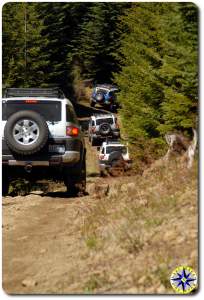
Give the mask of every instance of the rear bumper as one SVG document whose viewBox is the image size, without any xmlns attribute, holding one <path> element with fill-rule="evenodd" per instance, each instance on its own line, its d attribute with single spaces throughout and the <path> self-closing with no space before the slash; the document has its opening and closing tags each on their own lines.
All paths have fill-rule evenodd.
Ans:
<svg viewBox="0 0 204 300">
<path fill-rule="evenodd" d="M 72 164 L 70 165 L 77 163 L 80 159 L 80 152 L 76 151 L 64 151 L 66 152 L 62 155 L 53 155 L 45 157 L 42 160 L 38 159 L 32 160 L 32 156 L 31 158 L 26 157 L 26 158 L 19 159 L 15 159 L 12 155 L 3 155 L 2 158 L 2 163 L 3 165 L 14 166 L 26 166 L 28 165 L 33 167 L 42 166 L 54 166 L 68 164 Z"/>
<path fill-rule="evenodd" d="M 91 136 L 93 136 L 93 138 L 104 139 L 108 138 L 113 137 L 119 138 L 120 136 L 120 130 L 115 130 L 111 132 L 112 133 L 106 136 L 104 136 L 99 133 L 95 133 Z"/>
<path fill-rule="evenodd" d="M 110 161 L 101 161 L 100 159 L 99 163 L 99 167 L 100 171 L 105 170 L 111 168 L 111 166 L 109 162 Z M 132 164 L 132 160 L 128 160 L 130 161 L 125 162 L 125 169 L 127 170 L 131 169 Z"/>
</svg>

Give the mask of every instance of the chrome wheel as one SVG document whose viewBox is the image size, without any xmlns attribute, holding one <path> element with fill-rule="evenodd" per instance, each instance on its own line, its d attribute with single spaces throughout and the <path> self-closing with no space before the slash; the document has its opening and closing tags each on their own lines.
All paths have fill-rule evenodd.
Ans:
<svg viewBox="0 0 204 300">
<path fill-rule="evenodd" d="M 39 136 L 39 127 L 35 121 L 27 119 L 22 119 L 24 120 L 20 120 L 14 125 L 13 132 L 13 136 L 16 142 L 22 145 L 30 145 L 34 143 L 35 143 Z"/>
</svg>

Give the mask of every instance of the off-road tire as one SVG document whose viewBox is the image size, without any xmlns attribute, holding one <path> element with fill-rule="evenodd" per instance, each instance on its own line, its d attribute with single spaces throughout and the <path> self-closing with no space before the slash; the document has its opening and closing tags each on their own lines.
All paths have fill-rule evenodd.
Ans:
<svg viewBox="0 0 204 300">
<path fill-rule="evenodd" d="M 89 142 L 91 142 L 91 146 L 95 146 L 96 144 L 96 139 L 93 137 L 91 137 L 91 141 Z"/>
<path fill-rule="evenodd" d="M 16 153 L 23 155 L 30 155 L 39 152 L 45 145 L 47 143 L 48 137 L 49 132 L 47 124 L 44 118 L 38 113 L 34 111 L 29 111 L 23 110 L 25 111 L 21 111 L 17 112 L 10 116 L 5 126 L 4 134 L 5 140 L 10 150 Z M 24 144 L 17 141 L 14 136 L 13 131 L 15 127 L 22 120 L 23 123 L 25 120 L 29 120 L 32 123 L 37 124 L 37 127 L 39 132 L 36 140 L 32 143 L 28 144 Z"/>
<path fill-rule="evenodd" d="M 100 173 L 100 177 L 107 177 L 108 176 L 108 172 L 105 170 L 101 170 Z"/>
<path fill-rule="evenodd" d="M 68 195 L 74 197 L 81 196 L 85 194 L 86 188 L 86 158 L 85 153 L 83 159 L 72 167 L 64 167 L 64 182 L 67 188 Z"/>
<path fill-rule="evenodd" d="M 91 101 L 90 105 L 91 107 L 95 107 L 95 102 Z"/>
<path fill-rule="evenodd" d="M 9 190 L 9 181 L 8 170 L 3 167 L 2 170 L 2 195 L 5 196 L 8 194 Z"/>
<path fill-rule="evenodd" d="M 103 93 L 97 93 L 95 97 L 95 98 L 98 103 L 102 103 L 104 101 L 104 97 Z"/>
<path fill-rule="evenodd" d="M 112 113 L 117 113 L 117 107 L 116 106 L 111 104 L 109 108 Z"/>
<path fill-rule="evenodd" d="M 99 128 L 99 131 L 102 136 L 106 136 L 111 133 L 111 128 L 110 124 L 106 123 L 102 123 Z"/>
</svg>

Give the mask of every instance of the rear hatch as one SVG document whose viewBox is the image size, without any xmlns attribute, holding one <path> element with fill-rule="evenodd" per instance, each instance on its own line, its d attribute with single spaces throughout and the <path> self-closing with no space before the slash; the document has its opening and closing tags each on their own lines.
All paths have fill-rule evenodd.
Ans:
<svg viewBox="0 0 204 300">
<path fill-rule="evenodd" d="M 13 99 L 3 99 L 2 104 L 2 120 L 1 133 L 4 137 L 4 129 L 6 122 L 11 115 L 19 111 L 26 110 L 30 111 L 34 111 L 38 113 L 43 116 L 46 121 L 48 125 L 49 131 L 49 137 L 55 137 L 58 135 L 62 136 L 66 134 L 66 124 L 61 123 L 62 117 L 62 105 L 61 101 L 53 99 L 49 100 L 41 98 L 42 99 L 33 99 L 29 98 L 23 99 L 17 99 L 11 98 Z"/>
</svg>

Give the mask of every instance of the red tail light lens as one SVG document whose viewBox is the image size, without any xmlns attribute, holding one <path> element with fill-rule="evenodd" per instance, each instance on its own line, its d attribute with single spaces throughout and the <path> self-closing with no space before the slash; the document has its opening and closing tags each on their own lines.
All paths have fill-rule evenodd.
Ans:
<svg viewBox="0 0 204 300">
<path fill-rule="evenodd" d="M 78 136 L 79 132 L 79 129 L 77 127 L 71 126 L 67 126 L 66 129 L 66 135 L 69 136 Z"/>
<path fill-rule="evenodd" d="M 92 127 L 92 132 L 95 132 L 96 128 L 97 127 Z"/>
<path fill-rule="evenodd" d="M 38 101 L 33 99 L 29 99 L 24 101 L 26 102 L 24 103 L 29 103 L 27 104 L 31 103 L 29 104 L 38 103 Z"/>
<path fill-rule="evenodd" d="M 118 119 L 116 117 L 115 122 L 115 123 L 117 130 L 119 128 Z"/>
<path fill-rule="evenodd" d="M 104 159 L 105 157 L 104 153 L 103 155 L 102 153 L 100 156 L 99 154 L 99 159 Z"/>
</svg>

